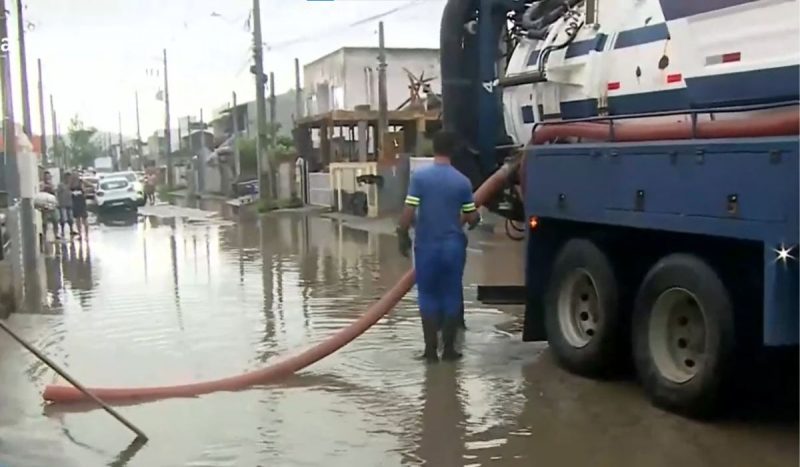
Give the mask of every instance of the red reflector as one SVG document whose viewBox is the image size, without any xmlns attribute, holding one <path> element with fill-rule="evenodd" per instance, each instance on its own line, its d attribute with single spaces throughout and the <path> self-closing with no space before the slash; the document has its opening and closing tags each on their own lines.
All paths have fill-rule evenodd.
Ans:
<svg viewBox="0 0 800 467">
<path fill-rule="evenodd" d="M 682 74 L 672 74 L 667 76 L 667 83 L 674 83 L 682 81 Z"/>
<path fill-rule="evenodd" d="M 741 53 L 739 52 L 734 52 L 732 53 L 727 53 L 722 55 L 722 63 L 726 63 L 737 62 L 741 60 Z"/>
<path fill-rule="evenodd" d="M 607 85 L 607 89 L 610 90 L 616 90 L 620 89 L 620 82 L 609 82 Z"/>
</svg>

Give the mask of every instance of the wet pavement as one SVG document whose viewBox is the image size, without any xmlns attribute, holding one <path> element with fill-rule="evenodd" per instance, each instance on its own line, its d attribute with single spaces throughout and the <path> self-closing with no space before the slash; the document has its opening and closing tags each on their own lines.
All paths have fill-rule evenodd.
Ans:
<svg viewBox="0 0 800 467">
<path fill-rule="evenodd" d="M 422 338 L 411 292 L 390 315 L 345 348 L 280 384 L 234 393 L 215 393 L 192 399 L 173 399 L 118 408 L 149 435 L 151 441 L 141 449 L 127 449 L 132 434 L 101 410 L 42 408 L 41 391 L 54 375 L 5 336 L 0 336 L 0 466 L 350 466 L 354 465 L 509 466 L 797 466 L 797 420 L 779 421 L 769 417 L 727 420 L 711 424 L 692 421 L 652 408 L 634 383 L 592 381 L 573 376 L 556 368 L 544 344 L 520 342 L 520 309 L 500 310 L 475 303 L 474 283 L 519 284 L 522 267 L 521 245 L 481 232 L 472 239 L 465 281 L 468 329 L 461 363 L 426 366 L 414 360 Z M 8 323 L 86 384 L 124 386 L 173 384 L 216 378 L 258 368 L 278 356 L 319 341 L 354 320 L 407 270 L 411 263 L 397 254 L 396 238 L 369 227 L 353 228 L 334 220 L 301 213 L 284 213 L 238 224 L 198 210 L 157 205 L 140 218 L 106 220 L 92 226 L 90 242 L 54 246 L 46 260 L 46 308 L 12 316 Z"/>
</svg>

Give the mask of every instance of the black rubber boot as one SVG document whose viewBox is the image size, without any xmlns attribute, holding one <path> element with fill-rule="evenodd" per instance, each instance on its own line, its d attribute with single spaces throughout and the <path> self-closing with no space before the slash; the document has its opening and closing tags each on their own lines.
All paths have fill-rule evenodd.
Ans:
<svg viewBox="0 0 800 467">
<path fill-rule="evenodd" d="M 456 360 L 462 357 L 462 354 L 456 351 L 456 340 L 459 329 L 461 325 L 461 318 L 457 315 L 451 318 L 447 318 L 443 324 L 442 333 L 444 347 L 442 357 L 443 360 Z"/>
<path fill-rule="evenodd" d="M 428 318 L 423 318 L 422 323 L 425 348 L 424 353 L 417 358 L 429 362 L 438 362 L 438 323 L 436 320 Z"/>
</svg>

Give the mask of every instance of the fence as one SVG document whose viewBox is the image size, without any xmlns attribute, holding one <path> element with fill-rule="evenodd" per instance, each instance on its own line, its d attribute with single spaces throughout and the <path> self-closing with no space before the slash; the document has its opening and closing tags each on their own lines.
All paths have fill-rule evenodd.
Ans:
<svg viewBox="0 0 800 467">
<path fill-rule="evenodd" d="M 333 206 L 333 191 L 331 183 L 331 177 L 329 173 L 317 172 L 313 173 L 308 173 L 308 204 L 318 206 L 329 207 Z"/>
<path fill-rule="evenodd" d="M 376 185 L 359 183 L 358 178 L 363 175 L 377 175 L 377 164 L 373 162 L 343 162 L 330 164 L 330 178 L 333 186 L 334 204 L 338 211 L 371 217 L 378 216 L 378 191 Z"/>
</svg>

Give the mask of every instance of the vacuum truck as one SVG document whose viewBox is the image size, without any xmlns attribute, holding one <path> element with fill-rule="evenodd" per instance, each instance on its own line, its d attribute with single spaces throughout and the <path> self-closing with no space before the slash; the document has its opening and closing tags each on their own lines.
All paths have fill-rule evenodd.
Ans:
<svg viewBox="0 0 800 467">
<path fill-rule="evenodd" d="M 519 170 L 487 208 L 505 217 L 508 234 L 526 243 L 525 285 L 478 287 L 478 299 L 486 303 L 525 305 L 524 341 L 546 340 L 558 364 L 572 373 L 600 378 L 631 367 L 647 395 L 657 406 L 692 416 L 713 415 L 730 388 L 744 383 L 737 366 L 745 357 L 765 348 L 798 345 L 798 163 L 800 43 L 798 0 L 449 0 L 442 15 L 441 34 L 443 126 L 457 133 L 464 143 L 453 163 L 477 186 L 510 159 L 520 158 Z"/>
</svg>

